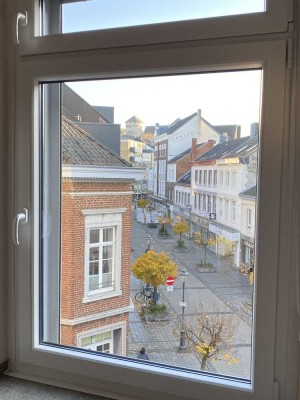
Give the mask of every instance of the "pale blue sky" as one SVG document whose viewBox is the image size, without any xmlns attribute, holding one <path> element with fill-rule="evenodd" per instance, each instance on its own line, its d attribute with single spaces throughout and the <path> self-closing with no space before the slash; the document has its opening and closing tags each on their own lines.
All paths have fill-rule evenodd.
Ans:
<svg viewBox="0 0 300 400">
<path fill-rule="evenodd" d="M 69 32 L 82 31 L 147 24 L 174 21 L 220 16 L 261 12 L 265 10 L 265 0 L 90 0 L 81 2 L 66 4 L 63 7 L 63 32 Z"/>
<path fill-rule="evenodd" d="M 250 124 L 259 120 L 261 82 L 261 71 L 255 71 L 233 72 L 162 77 L 124 79 L 69 83 L 70 87 L 88 102 L 93 105 L 111 106 L 115 107 L 115 122 L 125 126 L 125 121 L 134 115 L 141 119 L 145 125 L 153 125 L 157 122 L 161 124 L 169 124 L 178 117 L 183 118 L 195 112 L 200 108 L 202 112 L 202 116 L 214 125 L 229 124 L 238 124 L 242 126 L 242 136 L 249 135 Z"/>
<path fill-rule="evenodd" d="M 258 121 L 259 117 L 260 91 L 260 83 L 261 75 L 260 71 L 241 72 L 150 78 L 129 79 L 75 83 L 69 85 L 91 105 L 115 106 L 115 122 L 125 126 L 125 121 L 135 114 L 147 125 L 152 125 L 156 123 L 167 124 L 179 117 L 183 118 L 201 108 L 203 117 L 213 124 L 242 124 L 242 135 L 248 135 L 250 123 Z M 92 0 L 67 4 L 63 6 L 63 32 L 69 32 L 161 22 L 198 18 L 264 11 L 265 7 L 265 0 Z"/>
</svg>

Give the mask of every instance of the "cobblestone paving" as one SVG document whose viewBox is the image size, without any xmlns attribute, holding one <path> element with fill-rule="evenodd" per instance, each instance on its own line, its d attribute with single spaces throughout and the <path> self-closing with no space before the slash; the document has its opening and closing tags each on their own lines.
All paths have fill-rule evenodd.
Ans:
<svg viewBox="0 0 300 400">
<path fill-rule="evenodd" d="M 252 300 L 252 288 L 249 284 L 247 277 L 243 276 L 236 268 L 225 261 L 219 259 L 212 251 L 207 251 L 207 261 L 214 264 L 216 271 L 212 273 L 197 272 L 195 265 L 204 257 L 204 251 L 192 242 L 185 240 L 189 250 L 187 253 L 178 253 L 174 251 L 175 239 L 172 233 L 169 239 L 162 240 L 158 238 L 157 233 L 158 229 L 151 229 L 144 225 L 133 220 L 132 262 L 147 249 L 146 238 L 149 233 L 152 238 L 152 244 L 155 251 L 167 251 L 179 268 L 186 267 L 189 273 L 186 283 L 186 306 L 185 313 L 186 319 L 193 319 L 200 305 L 204 303 L 208 310 L 214 306 L 219 312 L 232 314 L 238 323 L 238 327 L 235 336 L 235 350 L 240 363 L 229 366 L 224 361 L 208 365 L 208 369 L 221 374 L 240 377 L 249 379 L 250 375 L 251 345 L 251 334 L 252 316 L 245 306 L 245 302 Z M 160 287 L 161 300 L 168 304 L 171 316 L 170 320 L 165 322 L 154 322 L 148 323 L 143 320 L 139 314 L 139 307 L 136 303 L 134 310 L 130 314 L 129 351 L 129 357 L 136 357 L 141 347 L 145 346 L 151 360 L 156 362 L 199 370 L 199 361 L 194 353 L 181 353 L 177 351 L 179 340 L 178 335 L 182 308 L 178 305 L 182 298 L 182 281 L 178 278 L 175 282 L 173 291 L 167 292 L 166 287 Z M 131 281 L 131 289 L 132 299 L 134 302 L 134 296 L 140 289 L 140 281 L 132 276 Z"/>
</svg>

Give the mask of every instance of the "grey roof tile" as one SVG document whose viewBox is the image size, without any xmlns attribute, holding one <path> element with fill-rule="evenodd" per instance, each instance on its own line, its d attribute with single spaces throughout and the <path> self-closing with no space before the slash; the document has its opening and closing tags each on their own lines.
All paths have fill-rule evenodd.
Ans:
<svg viewBox="0 0 300 400">
<path fill-rule="evenodd" d="M 110 149 L 95 139 L 88 133 L 74 123 L 63 116 L 62 121 L 62 161 L 64 165 L 82 165 L 101 166 L 124 167 L 130 167 L 133 166 Z"/>
<path fill-rule="evenodd" d="M 230 158 L 245 158 L 250 154 L 257 149 L 258 141 L 258 137 L 251 138 L 248 136 L 232 140 L 226 141 L 220 144 L 215 145 L 212 149 L 207 152 L 196 159 L 195 161 L 206 161 L 219 159 Z"/>
<path fill-rule="evenodd" d="M 256 183 L 255 185 L 251 187 L 246 189 L 239 194 L 240 197 L 245 197 L 243 196 L 247 197 L 249 196 L 253 197 L 256 197 L 257 193 L 257 188 Z"/>
</svg>

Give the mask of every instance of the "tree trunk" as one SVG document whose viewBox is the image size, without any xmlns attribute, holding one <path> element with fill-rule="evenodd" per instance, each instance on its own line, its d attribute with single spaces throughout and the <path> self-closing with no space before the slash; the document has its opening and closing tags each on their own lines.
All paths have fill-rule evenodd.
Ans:
<svg viewBox="0 0 300 400">
<path fill-rule="evenodd" d="M 205 245 L 205 254 L 204 263 L 206 266 L 206 257 L 207 245 Z"/>
<path fill-rule="evenodd" d="M 204 355 L 201 362 L 201 367 L 200 368 L 201 370 L 205 370 L 207 360 L 207 356 Z"/>
<path fill-rule="evenodd" d="M 158 304 L 157 303 L 157 288 L 158 287 L 154 286 L 153 299 L 154 305 Z"/>
</svg>

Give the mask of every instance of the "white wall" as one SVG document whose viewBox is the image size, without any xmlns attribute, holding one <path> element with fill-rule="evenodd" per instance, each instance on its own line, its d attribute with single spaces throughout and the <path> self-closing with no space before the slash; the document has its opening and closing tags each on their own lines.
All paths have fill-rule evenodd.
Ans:
<svg viewBox="0 0 300 400">
<path fill-rule="evenodd" d="M 3 189 L 6 187 L 5 182 L 5 164 L 6 160 L 4 155 L 6 154 L 5 147 L 7 151 L 4 134 L 7 131 L 6 126 L 6 121 L 4 120 L 6 99 L 5 95 L 7 92 L 7 88 L 5 84 L 7 77 L 5 74 L 6 71 L 7 59 L 5 52 L 6 33 L 5 28 L 6 22 L 5 17 L 6 11 L 2 1 L 0 1 L 0 79 L 0 147 L 1 151 L 0 158 L 0 186 L 2 189 L 0 199 L 0 234 L 2 238 L 0 242 L 0 364 L 6 361 L 8 356 L 7 351 L 7 343 L 6 330 L 7 326 L 6 315 L 6 278 L 5 269 L 7 262 L 4 252 L 4 248 L 6 248 L 6 239 L 7 235 L 5 235 L 6 219 L 5 201 L 7 192 Z"/>
<path fill-rule="evenodd" d="M 241 198 L 241 225 L 240 230 L 242 234 L 250 237 L 254 239 L 255 231 L 255 227 L 256 209 L 255 204 L 256 204 L 254 199 L 250 199 Z M 251 209 L 251 229 L 248 229 L 247 220 L 247 209 Z"/>
</svg>

